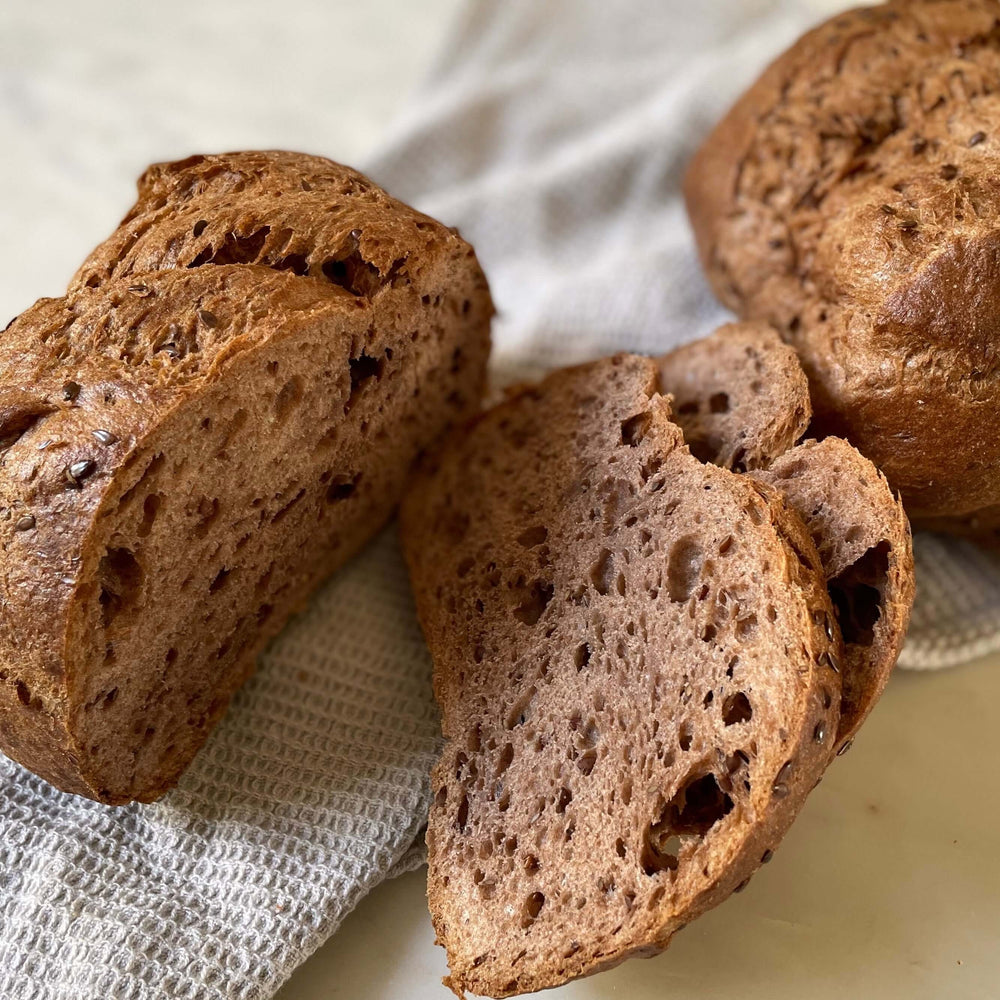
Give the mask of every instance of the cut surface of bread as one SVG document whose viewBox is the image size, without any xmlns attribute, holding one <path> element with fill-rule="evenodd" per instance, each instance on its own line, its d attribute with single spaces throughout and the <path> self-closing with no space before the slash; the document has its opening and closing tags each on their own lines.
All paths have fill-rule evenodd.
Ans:
<svg viewBox="0 0 1000 1000">
<path fill-rule="evenodd" d="M 820 556 L 845 647 L 840 720 L 837 737 L 839 748 L 851 741 L 886 686 L 906 634 L 915 591 L 911 533 L 904 510 L 882 474 L 850 444 L 836 437 L 806 442 L 777 458 L 769 468 L 753 475 L 777 488 L 792 508 L 798 512 L 812 535 Z"/>
<path fill-rule="evenodd" d="M 809 402 L 807 382 L 794 351 L 782 343 L 774 330 L 761 323 L 734 323 L 658 359 L 664 391 L 674 393 L 680 423 L 692 452 L 707 461 L 732 467 L 731 455 L 741 456 L 739 465 L 758 470 L 756 477 L 779 489 L 806 525 L 817 546 L 846 647 L 840 727 L 837 735 L 841 746 L 852 738 L 882 693 L 898 656 L 908 624 L 915 591 L 911 533 L 904 508 L 876 467 L 843 439 L 830 438 L 793 447 L 808 425 Z"/>
<path fill-rule="evenodd" d="M 789 449 L 804 435 L 812 414 L 807 380 L 794 350 L 782 342 L 776 331 L 766 324 L 749 322 L 726 324 L 707 337 L 675 349 L 658 360 L 663 391 L 673 396 L 675 418 L 693 455 L 704 461 L 739 472 L 764 467 Z"/>
<path fill-rule="evenodd" d="M 1000 368 L 996 348 L 1000 297 L 1000 196 L 996 184 L 1000 112 L 1000 12 L 996 0 L 894 0 L 839 13 L 800 39 L 771 65 L 717 126 L 694 158 L 684 189 L 705 270 L 719 298 L 745 318 L 768 320 L 798 349 L 812 387 L 817 433 L 848 438 L 883 471 L 915 520 L 934 518 L 940 530 L 953 518 L 963 534 L 976 524 L 975 514 L 1000 505 Z"/>
<path fill-rule="evenodd" d="M 383 525 L 400 499 L 413 459 L 451 425 L 478 409 L 489 344 L 490 299 L 469 247 L 438 224 L 406 212 L 395 220 L 397 241 L 411 240 L 409 255 L 392 282 L 362 295 L 338 282 L 245 262 L 155 270 L 80 284 L 68 298 L 41 300 L 0 335 L 0 535 L 4 544 L 0 572 L 4 614 L 0 619 L 0 742 L 5 752 L 61 788 L 111 803 L 154 799 L 176 782 L 253 666 L 257 654 L 317 585 Z"/>
<path fill-rule="evenodd" d="M 679 928 L 738 888 L 767 860 L 831 756 L 839 712 L 841 643 L 815 548 L 799 518 L 764 484 L 697 461 L 685 446 L 651 360 L 625 355 L 556 373 L 480 417 L 465 436 L 456 436 L 411 489 L 401 509 L 402 537 L 422 625 L 431 650 L 446 746 L 432 777 L 434 796 L 428 827 L 430 907 L 439 941 L 447 948 L 452 990 L 500 997 L 547 987 L 662 949 Z"/>
</svg>

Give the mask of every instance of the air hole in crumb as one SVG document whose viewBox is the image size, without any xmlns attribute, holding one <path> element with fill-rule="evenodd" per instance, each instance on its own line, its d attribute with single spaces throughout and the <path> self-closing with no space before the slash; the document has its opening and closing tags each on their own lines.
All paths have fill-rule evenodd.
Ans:
<svg viewBox="0 0 1000 1000">
<path fill-rule="evenodd" d="M 204 497 L 199 500 L 194 512 L 197 519 L 193 530 L 197 537 L 205 537 L 218 516 L 219 512 L 219 501 L 212 498 Z"/>
<path fill-rule="evenodd" d="M 593 771 L 597 761 L 597 752 L 594 748 L 583 753 L 576 762 L 577 767 L 584 776 L 589 776 Z"/>
<path fill-rule="evenodd" d="M 723 705 L 723 722 L 727 726 L 749 722 L 753 714 L 751 704 L 746 694 L 740 691 L 726 698 Z"/>
<path fill-rule="evenodd" d="M 462 795 L 456 815 L 456 825 L 460 832 L 464 833 L 467 827 L 469 810 L 469 803 L 467 794 Z"/>
<path fill-rule="evenodd" d="M 652 413 L 645 411 L 629 418 L 621 423 L 621 438 L 622 444 L 632 447 L 636 447 L 640 444 L 652 423 Z"/>
<path fill-rule="evenodd" d="M 509 768 L 513 761 L 514 755 L 514 748 L 512 744 L 508 742 L 504 747 L 497 764 L 495 774 L 498 776 L 504 773 Z"/>
<path fill-rule="evenodd" d="M 750 614 L 742 619 L 738 620 L 736 626 L 736 636 L 739 641 L 744 642 L 750 642 L 756 637 L 758 630 L 758 621 L 755 614 Z"/>
<path fill-rule="evenodd" d="M 339 475 L 332 478 L 326 491 L 326 501 L 330 504 L 345 500 L 352 496 L 361 477 L 361 472 L 351 477 Z"/>
<path fill-rule="evenodd" d="M 151 494 L 144 500 L 143 507 L 143 518 L 137 529 L 137 535 L 142 538 L 148 537 L 151 531 L 159 510 L 162 503 L 162 497 L 158 494 Z"/>
<path fill-rule="evenodd" d="M 599 595 L 604 596 L 608 594 L 612 585 L 614 566 L 614 562 L 611 552 L 606 549 L 602 549 L 597 560 L 590 569 L 590 577 L 592 585 Z"/>
<path fill-rule="evenodd" d="M 518 726 L 522 725 L 526 722 L 530 715 L 531 708 L 537 693 L 536 687 L 531 686 L 515 703 L 508 713 L 505 725 L 508 730 L 512 730 Z"/>
<path fill-rule="evenodd" d="M 548 533 L 545 527 L 540 525 L 525 530 L 517 539 L 518 543 L 525 548 L 529 549 L 541 544 L 547 539 Z"/>
<path fill-rule="evenodd" d="M 680 748 L 683 752 L 687 752 L 691 746 L 693 738 L 692 728 L 688 722 L 685 722 L 680 725 L 678 740 Z"/>
<path fill-rule="evenodd" d="M 667 570 L 668 592 L 672 601 L 683 602 L 689 599 L 701 575 L 703 560 L 702 548 L 697 538 L 689 535 L 680 539 L 673 544 L 670 551 Z"/>
<path fill-rule="evenodd" d="M 683 838 L 703 838 L 712 826 L 732 810 L 733 802 L 729 795 L 722 791 L 714 774 L 709 773 L 689 780 L 662 809 L 659 816 L 648 828 L 644 841 L 641 857 L 642 868 L 650 876 L 664 870 L 674 870 L 678 867 L 680 850 Z"/>
<path fill-rule="evenodd" d="M 210 585 L 209 592 L 213 594 L 221 590 L 227 583 L 231 573 L 231 569 L 221 568 Z"/>
<path fill-rule="evenodd" d="M 103 625 L 107 628 L 122 613 L 134 606 L 141 588 L 144 574 L 134 554 L 126 548 L 112 548 L 100 560 L 99 571 L 100 590 L 99 601 L 102 608 Z"/>
<path fill-rule="evenodd" d="M 830 582 L 829 588 L 845 644 L 852 645 L 870 646 L 874 640 L 874 629 L 882 614 L 882 604 L 888 576 L 890 544 L 884 541 L 871 548 L 858 560 Z"/>
<path fill-rule="evenodd" d="M 626 847 L 624 842 L 621 837 L 616 840 L 615 848 L 617 855 L 623 859 L 626 855 Z"/>
<path fill-rule="evenodd" d="M 709 408 L 711 413 L 716 414 L 721 414 L 729 412 L 729 398 L 726 393 L 720 392 L 712 395 L 709 400 Z"/>
<path fill-rule="evenodd" d="M 295 376 L 286 382 L 278 393 L 275 400 L 275 421 L 279 426 L 285 422 L 295 407 L 301 400 L 303 395 L 302 382 L 300 376 Z"/>
<path fill-rule="evenodd" d="M 371 380 L 377 380 L 381 378 L 384 370 L 384 359 L 371 357 L 363 350 L 357 358 L 351 358 L 349 362 L 350 372 L 350 395 L 345 405 L 345 414 L 349 412 L 356 402 L 360 393 Z"/>
<path fill-rule="evenodd" d="M 29 689 L 23 681 L 17 681 L 16 686 L 16 691 L 19 702 L 25 706 L 29 706 L 31 701 L 31 694 Z"/>
<path fill-rule="evenodd" d="M 532 925 L 539 915 L 545 902 L 545 895 L 537 890 L 527 897 L 522 914 L 521 921 L 522 928 L 526 929 Z"/>
<path fill-rule="evenodd" d="M 568 805 L 571 803 L 573 796 L 571 791 L 567 787 L 562 787 L 557 798 L 556 805 L 556 812 L 560 814 L 564 814 Z"/>
<path fill-rule="evenodd" d="M 591 654 L 590 646 L 585 642 L 576 648 L 574 655 L 574 664 L 579 671 L 586 667 L 589 662 Z"/>
<path fill-rule="evenodd" d="M 525 625 L 532 626 L 538 622 L 552 598 L 554 591 L 553 585 L 542 580 L 535 580 L 531 585 L 529 591 L 520 604 L 513 611 L 514 616 Z"/>
</svg>

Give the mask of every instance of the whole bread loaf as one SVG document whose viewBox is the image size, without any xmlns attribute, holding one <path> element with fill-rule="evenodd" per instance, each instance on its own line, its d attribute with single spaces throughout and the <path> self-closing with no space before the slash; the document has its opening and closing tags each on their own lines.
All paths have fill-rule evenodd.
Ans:
<svg viewBox="0 0 1000 1000">
<path fill-rule="evenodd" d="M 706 272 L 719 297 L 743 317 L 768 320 L 798 350 L 811 384 L 817 432 L 847 437 L 882 470 L 915 519 L 966 532 L 995 529 L 1000 501 L 1000 435 L 996 415 L 1000 401 L 1000 191 L 996 186 L 1000 145 L 1000 8 L 995 0 L 894 0 L 836 16 L 802 38 L 772 65 L 711 134 L 692 162 L 685 185 L 688 207 Z"/>
<path fill-rule="evenodd" d="M 555 985 L 664 948 L 676 930 L 744 884 L 761 863 L 766 862 L 832 755 L 839 711 L 843 649 L 816 549 L 801 521 L 766 484 L 696 460 L 685 445 L 651 360 L 626 355 L 555 373 L 484 414 L 465 435 L 455 436 L 409 491 L 402 508 L 402 536 L 421 621 L 433 656 L 435 685 L 447 744 L 432 776 L 434 797 L 428 827 L 430 907 L 439 941 L 447 948 L 452 990 L 503 997 Z"/>
<path fill-rule="evenodd" d="M 384 524 L 401 496 L 413 459 L 451 425 L 478 409 L 489 345 L 490 296 L 472 249 L 453 232 L 390 198 L 359 174 L 321 159 L 283 152 L 201 157 L 151 168 L 141 181 L 139 202 L 110 240 L 93 254 L 66 298 L 41 300 L 0 335 L 0 589 L 0 746 L 9 755 L 64 789 L 111 803 L 155 799 L 178 779 L 250 671 L 260 650 L 321 581 Z"/>
<path fill-rule="evenodd" d="M 677 420 L 694 455 L 726 467 L 751 468 L 757 478 L 777 488 L 807 527 L 817 547 L 846 647 L 846 658 L 841 666 L 843 695 L 837 740 L 841 749 L 851 741 L 885 688 L 906 634 L 915 591 L 911 530 L 901 503 L 877 468 L 846 441 L 833 437 L 793 447 L 807 427 L 811 411 L 806 380 L 794 352 L 766 324 L 745 322 L 725 325 L 711 335 L 676 349 L 658 360 L 662 391 L 671 393 L 679 405 Z"/>
</svg>

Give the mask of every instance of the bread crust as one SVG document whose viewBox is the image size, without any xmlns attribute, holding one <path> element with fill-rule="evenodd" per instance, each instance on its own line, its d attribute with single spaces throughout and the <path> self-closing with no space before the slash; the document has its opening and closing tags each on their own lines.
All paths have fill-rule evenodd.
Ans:
<svg viewBox="0 0 1000 1000">
<path fill-rule="evenodd" d="M 62 789 L 112 803 L 156 798 L 175 782 L 253 666 L 257 654 L 320 581 L 359 548 L 390 517 L 414 458 L 448 427 L 479 408 L 489 347 L 490 295 L 471 248 L 453 232 L 396 201 L 355 172 L 318 158 L 282 152 L 200 157 L 151 168 L 141 179 L 139 200 L 117 231 L 89 257 L 65 298 L 40 300 L 0 335 L 0 577 L 4 613 L 0 618 L 0 744 L 4 752 Z M 101 625 L 100 604 L 121 602 L 119 591 L 132 582 L 146 601 L 159 568 L 133 565 L 143 538 L 119 538 L 117 520 L 132 491 L 147 486 L 167 451 L 179 461 L 216 471 L 240 457 L 250 476 L 210 502 L 232 520 L 203 530 L 225 561 L 217 585 L 268 536 L 283 562 L 261 580 L 262 621 L 233 620 L 233 649 L 222 648 L 218 669 L 206 661 L 191 721 L 158 761 L 159 749 L 136 749 L 151 758 L 140 776 L 126 774 L 91 746 L 96 694 L 96 643 L 129 644 L 120 622 Z M 254 464 L 244 440 L 277 440 L 279 426 L 329 459 L 323 482 L 302 483 L 300 493 L 281 498 L 281 476 L 302 476 L 305 459 L 275 455 L 269 468 Z M 246 513 L 226 506 L 252 490 L 254 478 L 280 495 L 257 494 L 267 532 L 234 527 Z M 168 476 L 157 484 L 138 535 L 151 532 L 158 505 L 185 508 Z M 127 709 L 124 686 L 108 691 L 108 740 L 127 741 L 110 720 Z M 284 549 L 308 529 L 313 543 L 293 559 Z M 191 540 L 172 562 L 209 559 Z M 231 417 L 244 427 L 232 442 L 217 425 Z M 174 611 L 150 608 L 153 619 L 169 627 Z M 304 514 L 315 506 L 320 527 L 307 529 Z M 165 670 L 137 662 L 136 674 Z M 337 476 L 342 465 L 354 477 L 340 485 Z M 107 565 L 120 552 L 123 566 Z"/>
<path fill-rule="evenodd" d="M 995 415 L 1000 398 L 1000 358 L 995 347 L 1000 284 L 997 192 L 995 188 L 997 124 L 991 94 L 1000 83 L 1000 16 L 993 0 L 894 0 L 838 15 L 807 34 L 772 64 L 715 129 L 693 159 L 684 190 L 703 265 L 718 296 L 743 317 L 770 321 L 798 351 L 811 385 L 817 432 L 848 438 L 885 473 L 914 519 L 933 518 L 940 528 L 953 518 L 966 530 L 977 512 L 1000 504 L 1000 444 Z"/>
</svg>

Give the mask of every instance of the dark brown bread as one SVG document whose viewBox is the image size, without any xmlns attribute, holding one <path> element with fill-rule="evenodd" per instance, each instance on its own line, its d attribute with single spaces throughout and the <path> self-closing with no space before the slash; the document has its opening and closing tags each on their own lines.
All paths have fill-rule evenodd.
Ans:
<svg viewBox="0 0 1000 1000">
<path fill-rule="evenodd" d="M 774 329 L 763 323 L 736 323 L 724 325 L 709 336 L 676 349 L 658 360 L 662 390 L 674 397 L 675 420 L 683 429 L 684 439 L 692 453 L 701 460 L 736 471 L 761 468 L 791 448 L 804 435 L 812 413 L 808 383 L 794 350 L 783 343 Z"/>
<path fill-rule="evenodd" d="M 842 698 L 837 739 L 839 749 L 852 739 L 884 690 L 900 651 L 907 629 L 914 596 L 914 567 L 909 524 L 901 505 L 878 470 L 853 447 L 838 437 L 806 442 L 776 459 L 769 469 L 756 472 L 755 477 L 776 487 L 807 525 L 820 555 L 847 655 L 842 666 Z"/>
<path fill-rule="evenodd" d="M 402 507 L 402 536 L 422 624 L 430 646 L 447 745 L 432 777 L 435 796 L 429 820 L 429 902 L 439 941 L 448 949 L 451 989 L 501 997 L 547 987 L 662 949 L 680 927 L 739 888 L 773 850 L 830 758 L 837 725 L 841 678 L 832 667 L 844 655 L 814 546 L 800 521 L 766 485 L 693 459 L 658 389 L 656 363 L 627 355 L 556 373 L 490 411 L 448 447 L 409 493 Z"/>
<path fill-rule="evenodd" d="M 804 37 L 772 65 L 718 126 L 696 156 L 686 179 L 686 197 L 704 265 L 718 296 L 744 317 L 769 320 L 799 352 L 810 381 L 819 432 L 847 437 L 883 470 L 915 519 L 933 518 L 938 529 L 957 518 L 965 531 L 977 512 L 1000 505 L 1000 363 L 997 318 L 1000 314 L 1000 197 L 996 184 L 1000 122 L 994 94 L 1000 87 L 1000 8 L 995 0 L 896 0 L 839 15 Z"/>
<path fill-rule="evenodd" d="M 140 206 L 93 260 L 70 298 L 41 300 L 0 335 L 0 524 L 3 609 L 0 619 L 0 738 L 4 751 L 60 787 L 110 803 L 154 799 L 177 780 L 252 667 L 257 654 L 320 580 L 350 556 L 387 520 L 403 489 L 413 458 L 450 425 L 477 409 L 483 383 L 492 307 L 485 282 L 470 248 L 444 227 L 394 202 L 355 173 L 316 158 L 247 153 L 152 169 L 142 183 Z M 350 247 L 344 268 L 319 266 L 316 277 L 245 263 L 140 272 L 115 262 L 125 245 L 148 266 L 184 263 L 180 221 L 197 214 L 219 246 L 242 245 L 242 223 L 296 226 L 288 247 L 308 239 L 328 253 L 318 236 L 335 216 Z M 239 182 L 248 162 L 266 169 L 274 161 L 285 172 L 266 190 Z M 329 214 L 290 207 L 302 183 L 325 190 Z M 234 215 L 206 195 L 213 183 L 230 185 Z M 148 248 L 162 243 L 170 249 L 160 261 Z"/>
<path fill-rule="evenodd" d="M 679 348 L 659 360 L 662 388 L 674 394 L 682 412 L 677 418 L 693 453 L 713 463 L 733 465 L 730 455 L 748 456 L 739 463 L 759 470 L 758 478 L 778 488 L 806 525 L 817 546 L 846 646 L 839 737 L 840 746 L 852 739 L 881 694 L 898 657 L 907 628 L 914 595 L 914 571 L 910 527 L 901 503 L 873 464 L 841 438 L 830 438 L 791 449 L 808 424 L 809 404 L 807 383 L 794 351 L 781 343 L 774 330 L 759 322 L 726 325 L 708 337 Z"/>
</svg>

